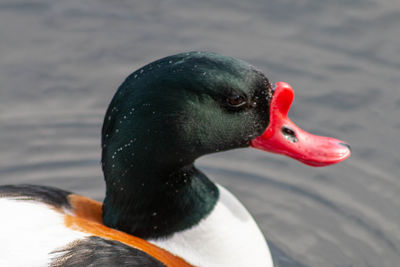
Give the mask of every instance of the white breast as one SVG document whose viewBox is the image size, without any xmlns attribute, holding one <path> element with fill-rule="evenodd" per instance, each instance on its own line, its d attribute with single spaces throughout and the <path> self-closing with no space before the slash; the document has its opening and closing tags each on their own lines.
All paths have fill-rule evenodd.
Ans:
<svg viewBox="0 0 400 267">
<path fill-rule="evenodd" d="M 196 266 L 206 267 L 223 266 L 238 267 L 242 266 L 263 267 L 269 267 L 273 266 L 272 260 L 268 246 L 259 228 L 250 214 L 238 200 L 227 190 L 223 187 L 218 185 L 220 193 L 220 198 L 213 211 L 197 225 L 187 230 L 177 233 L 166 239 L 150 240 L 149 241 L 183 258 L 190 263 Z"/>
<path fill-rule="evenodd" d="M 63 214 L 58 212 L 47 205 L 39 202 L 22 201 L 4 198 L 0 198 L 0 210 L 2 215 L 0 222 L 0 266 L 17 267 L 34 266 L 48 266 L 51 262 L 52 258 L 56 258 L 57 254 L 52 254 L 52 252 L 64 246 L 73 241 L 87 236 L 86 234 L 69 229 L 65 227 Z"/>
</svg>

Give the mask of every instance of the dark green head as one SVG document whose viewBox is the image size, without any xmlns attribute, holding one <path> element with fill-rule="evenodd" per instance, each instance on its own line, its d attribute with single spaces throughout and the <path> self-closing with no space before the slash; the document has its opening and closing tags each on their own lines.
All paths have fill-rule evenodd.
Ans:
<svg viewBox="0 0 400 267">
<path fill-rule="evenodd" d="M 251 139 L 262 134 L 269 122 L 269 103 L 272 96 L 272 88 L 266 77 L 249 64 L 240 60 L 208 52 L 190 52 L 164 58 L 147 65 L 130 75 L 118 89 L 106 113 L 102 134 L 102 161 L 107 187 L 107 197 L 105 203 L 110 206 L 133 201 L 128 199 L 133 194 L 145 194 L 148 201 L 154 201 L 154 195 L 165 191 L 169 183 L 184 183 L 176 177 L 182 176 L 182 170 L 186 169 L 193 173 L 192 165 L 194 160 L 204 154 L 236 148 L 248 146 Z M 109 224 L 115 226 L 113 219 L 109 219 Z"/>
<path fill-rule="evenodd" d="M 271 85 L 264 75 L 248 64 L 240 60 L 212 53 L 200 52 L 190 52 L 167 57 L 149 64 L 130 75 L 119 88 L 112 101 L 105 117 L 102 134 L 104 170 L 106 174 L 117 175 L 132 163 L 144 160 L 149 164 L 156 164 L 161 168 L 165 168 L 188 165 L 198 157 L 205 154 L 249 145 L 249 140 L 261 134 L 266 129 L 269 119 L 269 103 L 272 93 Z"/>
</svg>

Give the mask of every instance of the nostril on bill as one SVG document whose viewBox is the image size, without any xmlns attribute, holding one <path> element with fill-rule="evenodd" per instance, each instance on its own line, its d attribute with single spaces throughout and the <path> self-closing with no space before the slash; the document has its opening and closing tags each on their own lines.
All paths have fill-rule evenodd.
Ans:
<svg viewBox="0 0 400 267">
<path fill-rule="evenodd" d="M 338 142 L 338 144 L 343 146 L 349 149 L 351 153 L 351 146 L 349 144 L 340 142 L 339 144 Z"/>
<path fill-rule="evenodd" d="M 291 128 L 284 126 L 281 130 L 283 135 L 285 138 L 286 139 L 291 142 L 294 143 L 298 141 L 297 137 L 295 133 Z"/>
</svg>

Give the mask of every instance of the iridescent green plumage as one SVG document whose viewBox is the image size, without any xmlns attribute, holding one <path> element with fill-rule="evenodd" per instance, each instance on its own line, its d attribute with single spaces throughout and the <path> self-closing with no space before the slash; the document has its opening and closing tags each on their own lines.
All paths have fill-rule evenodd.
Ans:
<svg viewBox="0 0 400 267">
<path fill-rule="evenodd" d="M 267 78 L 253 67 L 243 61 L 212 53 L 202 52 L 191 52 L 171 56 L 154 62 L 136 71 L 127 78 L 117 91 L 106 113 L 102 134 L 102 164 L 107 186 L 107 191 L 103 209 L 104 224 L 144 238 L 162 237 L 195 225 L 212 210 L 218 198 L 218 190 L 208 178 L 193 166 L 194 160 L 202 155 L 219 151 L 248 146 L 249 140 L 261 134 L 267 127 L 269 116 L 268 111 L 272 90 Z M 239 107 L 230 105 L 227 101 L 232 96 L 240 96 L 247 102 Z"/>
</svg>

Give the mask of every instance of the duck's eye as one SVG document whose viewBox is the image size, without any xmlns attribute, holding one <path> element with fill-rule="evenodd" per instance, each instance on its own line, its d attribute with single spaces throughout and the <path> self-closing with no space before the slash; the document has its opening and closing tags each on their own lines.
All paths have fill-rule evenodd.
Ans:
<svg viewBox="0 0 400 267">
<path fill-rule="evenodd" d="M 232 107 L 240 107 L 246 104 L 247 102 L 245 98 L 245 97 L 238 95 L 230 95 L 226 100 L 228 105 Z"/>
</svg>

